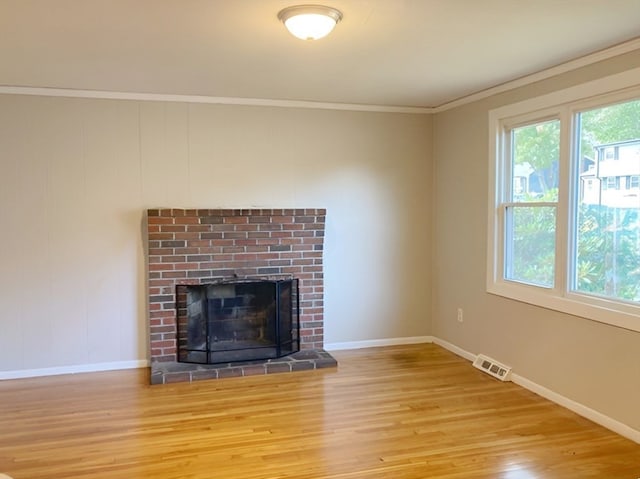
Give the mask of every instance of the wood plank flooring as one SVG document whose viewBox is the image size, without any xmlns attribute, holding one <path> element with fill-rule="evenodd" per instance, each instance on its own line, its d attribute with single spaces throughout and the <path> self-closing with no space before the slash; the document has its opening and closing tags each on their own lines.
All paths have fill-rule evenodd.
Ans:
<svg viewBox="0 0 640 479">
<path fill-rule="evenodd" d="M 502 383 L 478 371 L 466 361 L 437 346 L 428 344 L 335 352 L 340 367 L 336 369 L 155 386 L 149 386 L 147 369 L 0 381 L 0 470 L 18 479 L 115 478 L 371 479 L 435 479 L 488 478 L 519 479 L 640 478 L 640 446 L 510 383 Z"/>
</svg>

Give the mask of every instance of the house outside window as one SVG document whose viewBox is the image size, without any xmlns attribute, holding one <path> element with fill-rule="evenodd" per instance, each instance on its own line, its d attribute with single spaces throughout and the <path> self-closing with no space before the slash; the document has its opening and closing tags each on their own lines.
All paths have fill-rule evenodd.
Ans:
<svg viewBox="0 0 640 479">
<path fill-rule="evenodd" d="M 640 331 L 640 169 L 640 87 L 634 90 L 590 95 L 562 102 L 556 102 L 557 94 L 491 111 L 491 187 L 495 196 L 491 198 L 489 214 L 489 244 L 487 268 L 487 290 L 491 293 Z"/>
</svg>

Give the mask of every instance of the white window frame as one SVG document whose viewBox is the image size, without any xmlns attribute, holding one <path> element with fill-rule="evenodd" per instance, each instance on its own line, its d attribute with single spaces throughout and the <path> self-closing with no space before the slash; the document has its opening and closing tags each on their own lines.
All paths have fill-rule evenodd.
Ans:
<svg viewBox="0 0 640 479">
<path fill-rule="evenodd" d="M 489 293 L 619 327 L 640 332 L 640 304 L 583 294 L 571 290 L 570 279 L 572 265 L 569 256 L 573 234 L 569 220 L 573 213 L 572 198 L 580 192 L 576 168 L 570 169 L 574 145 L 573 122 L 576 114 L 580 111 L 640 97 L 640 67 L 628 71 L 552 93 L 495 109 L 489 112 L 489 184 L 487 269 L 486 288 Z M 504 205 L 508 202 L 506 189 L 512 187 L 506 179 L 510 171 L 509 156 L 506 151 L 505 132 L 517 126 L 540 122 L 556 118 L 561 120 L 560 138 L 559 191 L 556 215 L 555 281 L 553 287 L 547 288 L 504 279 Z"/>
</svg>

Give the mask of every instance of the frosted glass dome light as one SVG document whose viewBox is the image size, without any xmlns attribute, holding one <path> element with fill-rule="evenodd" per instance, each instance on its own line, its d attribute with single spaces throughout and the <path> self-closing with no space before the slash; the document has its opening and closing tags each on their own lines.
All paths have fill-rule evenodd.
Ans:
<svg viewBox="0 0 640 479">
<path fill-rule="evenodd" d="M 342 18 L 342 13 L 334 8 L 318 5 L 302 5 L 288 7 L 282 10 L 278 13 L 278 17 L 285 25 L 292 35 L 303 40 L 316 40 L 324 37 L 330 33 Z"/>
</svg>

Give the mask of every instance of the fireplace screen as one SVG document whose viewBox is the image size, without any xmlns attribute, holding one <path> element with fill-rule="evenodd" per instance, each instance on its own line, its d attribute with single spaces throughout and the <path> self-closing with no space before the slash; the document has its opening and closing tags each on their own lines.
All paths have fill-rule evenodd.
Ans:
<svg viewBox="0 0 640 479">
<path fill-rule="evenodd" d="M 197 285 L 177 285 L 178 311 L 178 361 L 183 362 L 209 364 L 278 358 L 299 350 L 298 327 L 298 279 L 280 280 L 239 281 Z"/>
</svg>

